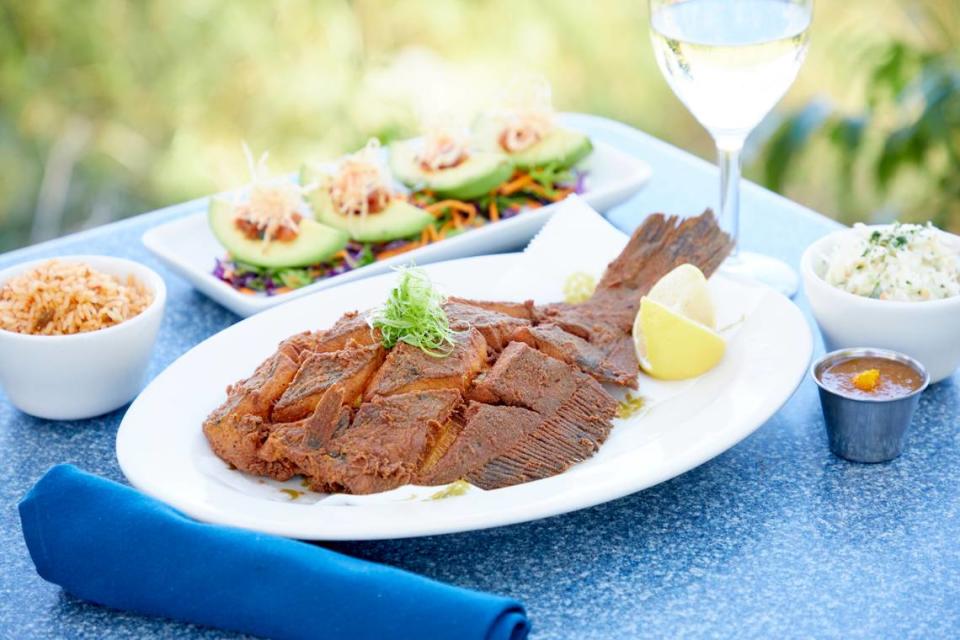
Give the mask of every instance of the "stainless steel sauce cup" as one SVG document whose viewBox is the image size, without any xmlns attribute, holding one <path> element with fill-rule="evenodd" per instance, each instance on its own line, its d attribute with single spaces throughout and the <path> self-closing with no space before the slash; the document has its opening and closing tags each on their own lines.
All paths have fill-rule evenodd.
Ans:
<svg viewBox="0 0 960 640">
<path fill-rule="evenodd" d="M 921 393 L 929 385 L 929 376 L 923 365 L 906 355 L 891 350 L 866 348 L 852 348 L 834 351 L 823 356 L 811 366 L 811 375 L 818 386 L 830 449 L 833 454 L 851 461 L 867 463 L 887 462 L 901 455 L 905 435 L 910 424 Z M 864 398 L 848 396 L 825 386 L 822 381 L 822 374 L 835 363 L 857 357 L 876 357 L 900 362 L 909 366 L 918 372 L 922 378 L 921 387 L 906 395 L 895 398 Z"/>
</svg>

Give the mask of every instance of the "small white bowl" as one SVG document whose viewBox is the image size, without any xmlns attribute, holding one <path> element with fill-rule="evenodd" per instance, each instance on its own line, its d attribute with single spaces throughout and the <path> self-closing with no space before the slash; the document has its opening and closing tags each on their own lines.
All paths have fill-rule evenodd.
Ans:
<svg viewBox="0 0 960 640">
<path fill-rule="evenodd" d="M 801 258 L 801 273 L 804 289 L 824 339 L 827 352 L 845 348 L 864 347 L 888 349 L 904 353 L 921 362 L 928 371 L 932 384 L 948 377 L 960 366 L 960 296 L 945 299 L 922 301 L 894 301 L 875 299 L 853 294 L 828 284 L 824 278 L 828 259 L 837 242 L 847 234 L 855 232 L 851 229 L 844 229 L 825 236 L 808 247 Z M 956 247 L 960 248 L 960 237 L 945 234 Z M 874 225 L 882 229 L 888 225 Z"/>
<path fill-rule="evenodd" d="M 128 403 L 141 389 L 165 305 L 166 287 L 161 277 L 149 268 L 129 260 L 107 256 L 75 255 L 54 258 L 61 262 L 82 262 L 97 270 L 125 279 L 129 274 L 141 281 L 154 295 L 151 304 L 138 315 L 123 322 L 100 330 L 74 334 L 50 336 L 23 334 L 0 329 L 0 384 L 12 404 L 25 413 L 52 420 L 70 420 L 87 418 L 107 413 Z M 0 272 L 0 286 L 8 280 L 49 260 L 42 259 L 16 265 Z"/>
</svg>

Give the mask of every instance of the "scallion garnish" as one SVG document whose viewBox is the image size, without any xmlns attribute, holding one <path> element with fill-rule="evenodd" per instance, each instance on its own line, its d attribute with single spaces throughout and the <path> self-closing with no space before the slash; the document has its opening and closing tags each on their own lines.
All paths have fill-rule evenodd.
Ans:
<svg viewBox="0 0 960 640">
<path fill-rule="evenodd" d="M 444 357 L 450 354 L 454 345 L 454 332 L 449 326 L 448 318 L 443 308 L 444 296 L 435 289 L 424 271 L 417 268 L 401 268 L 397 285 L 392 289 L 385 304 L 374 312 L 371 319 L 372 326 L 380 330 L 384 347 L 391 348 L 402 342 L 418 347 L 427 354 L 436 357 Z"/>
</svg>

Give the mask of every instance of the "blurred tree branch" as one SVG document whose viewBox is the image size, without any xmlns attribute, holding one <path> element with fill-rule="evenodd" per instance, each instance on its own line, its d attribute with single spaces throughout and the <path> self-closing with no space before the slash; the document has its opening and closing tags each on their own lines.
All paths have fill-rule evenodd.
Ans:
<svg viewBox="0 0 960 640">
<path fill-rule="evenodd" d="M 933 220 L 939 226 L 960 230 L 960 48 L 960 3 L 927 2 L 910 3 L 905 9 L 906 15 L 926 38 L 920 41 L 897 39 L 866 50 L 862 66 L 867 69 L 866 104 L 860 113 L 845 113 L 824 100 L 813 101 L 786 117 L 767 142 L 762 173 L 765 186 L 778 191 L 786 190 L 797 174 L 797 163 L 816 141 L 824 142 L 835 156 L 837 200 L 842 217 L 855 218 L 864 205 L 863 190 L 886 197 L 908 173 L 923 186 L 913 188 L 925 194 L 907 210 L 895 208 L 880 215 Z M 865 180 L 873 189 L 857 189 Z"/>
</svg>

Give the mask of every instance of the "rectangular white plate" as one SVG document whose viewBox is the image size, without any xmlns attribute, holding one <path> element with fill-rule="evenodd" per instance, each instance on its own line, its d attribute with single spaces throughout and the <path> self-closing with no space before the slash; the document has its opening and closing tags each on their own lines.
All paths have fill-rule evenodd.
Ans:
<svg viewBox="0 0 960 640">
<path fill-rule="evenodd" d="M 225 251 L 210 230 L 207 222 L 206 201 L 200 201 L 196 211 L 176 220 L 157 226 L 144 234 L 142 240 L 147 249 L 173 271 L 190 281 L 195 288 L 237 314 L 246 317 L 277 305 L 323 289 L 388 271 L 395 265 L 413 262 L 419 265 L 456 258 L 501 252 L 522 247 L 538 232 L 555 210 L 556 204 L 550 205 L 390 258 L 275 296 L 242 294 L 211 274 L 216 259 L 225 256 Z M 651 170 L 648 164 L 605 143 L 595 142 L 594 152 L 577 167 L 588 171 L 582 199 L 596 210 L 603 212 L 631 197 L 650 179 Z"/>
</svg>

